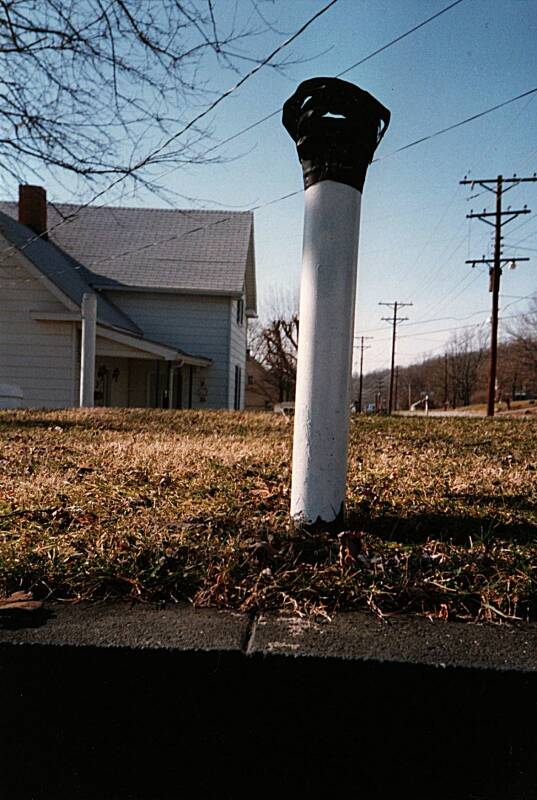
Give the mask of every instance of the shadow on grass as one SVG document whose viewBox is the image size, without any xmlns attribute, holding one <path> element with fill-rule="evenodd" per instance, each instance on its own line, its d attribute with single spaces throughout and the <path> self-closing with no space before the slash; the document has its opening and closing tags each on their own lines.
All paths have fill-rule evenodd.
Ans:
<svg viewBox="0 0 537 800">
<path fill-rule="evenodd" d="M 362 530 L 385 540 L 406 543 L 422 543 L 429 539 L 435 539 L 441 541 L 451 541 L 456 544 L 468 544 L 470 539 L 475 543 L 479 541 L 502 540 L 523 543 L 537 542 L 537 524 L 530 522 L 506 522 L 492 516 L 467 516 L 430 512 L 411 514 L 405 516 L 394 514 L 385 514 L 373 517 L 358 509 L 349 508 L 347 516 L 347 527 L 351 530 Z"/>
<path fill-rule="evenodd" d="M 94 431 L 116 433 L 120 432 L 150 433 L 155 431 L 195 435 L 197 436 L 212 435 L 219 432 L 248 437 L 252 436 L 273 435 L 279 426 L 287 430 L 279 416 L 260 413 L 255 416 L 255 430 L 252 430 L 251 422 L 254 418 L 251 411 L 242 413 L 211 409 L 156 409 L 107 407 L 88 410 L 75 409 L 34 412 L 25 410 L 10 412 L 0 412 L 0 433 L 24 430 L 51 430 L 57 427 L 66 430 Z"/>
<path fill-rule="evenodd" d="M 457 494 L 455 499 L 467 501 L 477 507 L 478 505 L 492 506 L 503 509 L 510 509 L 516 511 L 520 511 L 537 512 L 537 505 L 533 499 L 526 494 L 499 495 L 487 494 Z"/>
<path fill-rule="evenodd" d="M 56 426 L 66 429 L 71 429 L 76 428 L 88 430 L 97 430 L 118 431 L 130 429 L 139 425 L 139 420 L 133 420 L 132 425 L 124 424 L 120 424 L 114 425 L 108 418 L 101 421 L 97 419 L 84 418 L 69 420 L 57 416 L 52 411 L 50 417 L 34 417 L 26 419 L 15 416 L 11 418 L 4 416 L 0 417 L 0 431 L 26 429 L 50 429 Z"/>
<path fill-rule="evenodd" d="M 183 410 L 164 411 L 151 409 L 147 411 L 140 411 L 136 409 L 130 411 L 119 419 L 113 419 L 115 415 L 104 413 L 101 419 L 98 415 L 81 416 L 68 419 L 57 412 L 51 411 L 49 416 L 33 416 L 29 418 L 0 416 L 0 432 L 27 430 L 52 430 L 57 427 L 66 430 L 94 431 L 110 433 L 133 432 L 142 433 L 165 428 L 174 431 L 177 426 L 178 419 L 176 415 L 184 414 Z M 187 413 L 194 413 L 189 410 Z"/>
</svg>

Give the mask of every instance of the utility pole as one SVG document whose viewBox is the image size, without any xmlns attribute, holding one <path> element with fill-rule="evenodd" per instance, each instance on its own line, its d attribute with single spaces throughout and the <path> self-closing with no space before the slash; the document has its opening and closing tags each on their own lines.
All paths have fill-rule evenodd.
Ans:
<svg viewBox="0 0 537 800">
<path fill-rule="evenodd" d="M 397 365 L 395 368 L 395 376 L 394 397 L 394 410 L 397 411 L 398 401 L 398 388 L 399 372 L 399 368 Z"/>
<path fill-rule="evenodd" d="M 393 327 L 392 340 L 391 367 L 390 376 L 389 402 L 388 405 L 388 414 L 391 415 L 393 407 L 394 384 L 395 374 L 395 359 L 396 339 L 397 323 L 408 320 L 408 317 L 402 317 L 398 318 L 398 309 L 413 305 L 413 303 L 402 303 L 395 301 L 394 303 L 380 302 L 379 305 L 383 306 L 387 306 L 393 309 L 393 316 L 389 318 L 382 318 L 382 321 L 391 322 Z"/>
<path fill-rule="evenodd" d="M 520 183 L 537 181 L 536 173 L 532 177 L 520 178 L 515 175 L 511 178 L 505 179 L 501 174 L 494 179 L 488 179 L 470 180 L 465 177 L 460 183 L 464 185 L 479 185 L 495 195 L 496 203 L 495 211 L 487 212 L 485 208 L 481 213 L 470 212 L 466 218 L 477 218 L 493 227 L 495 231 L 494 258 L 487 260 L 484 255 L 481 259 L 470 259 L 465 262 L 474 267 L 478 264 L 489 264 L 489 290 L 492 294 L 491 335 L 489 373 L 487 399 L 487 417 L 494 417 L 497 364 L 498 324 L 500 281 L 503 265 L 508 263 L 515 269 L 517 261 L 529 261 L 529 258 L 503 258 L 501 243 L 503 238 L 501 234 L 502 227 L 520 215 L 532 213 L 525 205 L 522 209 L 514 211 L 509 207 L 503 212 L 502 207 L 502 198 L 505 193 Z"/>
<path fill-rule="evenodd" d="M 379 378 L 377 380 L 377 390 L 375 396 L 375 404 L 377 413 L 382 413 L 382 395 L 384 387 L 383 383 L 383 379 Z"/>
<path fill-rule="evenodd" d="M 447 411 L 448 409 L 448 355 L 449 354 L 445 353 L 444 358 L 444 410 Z"/>
<path fill-rule="evenodd" d="M 365 340 L 369 340 L 375 337 L 361 336 L 355 338 L 359 338 L 360 342 L 360 363 L 359 382 L 358 405 L 358 411 L 361 415 L 362 411 L 363 380 L 363 367 L 364 349 L 370 349 L 371 346 L 364 345 Z"/>
</svg>

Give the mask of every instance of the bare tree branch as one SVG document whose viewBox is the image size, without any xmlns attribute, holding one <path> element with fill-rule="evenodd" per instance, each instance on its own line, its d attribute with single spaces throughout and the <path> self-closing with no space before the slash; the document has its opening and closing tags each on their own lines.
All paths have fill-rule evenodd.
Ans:
<svg viewBox="0 0 537 800">
<path fill-rule="evenodd" d="M 270 26 L 241 22 L 241 4 L 243 21 L 251 16 L 251 0 L 238 0 L 236 19 L 231 25 L 225 7 L 208 0 L 159 0 L 158 4 L 137 0 L 0 0 L 0 180 L 9 185 L 13 179 L 23 182 L 28 174 L 73 173 L 88 182 L 102 181 L 106 176 L 123 174 L 152 186 L 150 168 L 165 160 L 176 164 L 203 160 L 192 148 L 207 135 L 207 127 L 189 123 L 189 109 L 217 89 L 198 76 L 215 60 L 221 69 L 236 71 L 244 58 L 260 66 L 268 60 L 257 53 L 259 36 L 270 31 Z M 139 150 L 148 152 L 161 141 L 172 141 L 178 128 L 183 134 L 173 154 L 144 163 Z M 133 173 L 133 164 L 145 167 Z"/>
</svg>

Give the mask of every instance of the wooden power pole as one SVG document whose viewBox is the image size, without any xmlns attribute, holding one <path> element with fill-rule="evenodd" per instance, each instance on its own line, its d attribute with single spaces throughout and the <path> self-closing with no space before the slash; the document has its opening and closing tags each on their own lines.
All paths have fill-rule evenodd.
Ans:
<svg viewBox="0 0 537 800">
<path fill-rule="evenodd" d="M 502 198 L 505 193 L 520 183 L 537 181 L 537 174 L 530 177 L 522 178 L 515 176 L 506 180 L 501 174 L 494 179 L 470 180 L 466 178 L 459 183 L 466 185 L 479 185 L 495 195 L 496 207 L 494 212 L 487 212 L 485 208 L 481 213 L 470 212 L 466 218 L 477 218 L 495 228 L 494 258 L 487 260 L 484 255 L 481 259 L 470 259 L 465 262 L 474 267 L 478 264 L 488 264 L 490 277 L 489 290 L 492 294 L 490 357 L 487 399 L 487 416 L 494 417 L 495 405 L 497 362 L 499 302 L 500 282 L 503 264 L 510 263 L 514 269 L 518 261 L 529 261 L 527 257 L 522 258 L 504 257 L 502 251 L 502 237 L 501 233 L 502 227 L 520 215 L 531 213 L 527 206 L 515 211 L 510 208 L 502 211 Z"/>
<path fill-rule="evenodd" d="M 449 403 L 448 400 L 448 355 L 449 354 L 445 353 L 444 358 L 444 410 L 447 411 Z"/>
<path fill-rule="evenodd" d="M 390 382 L 388 409 L 388 414 L 391 415 L 393 408 L 395 373 L 395 363 L 396 341 L 397 323 L 405 321 L 409 318 L 405 317 L 398 317 L 398 309 L 408 306 L 412 306 L 412 303 L 402 303 L 395 301 L 394 303 L 380 302 L 378 305 L 387 306 L 393 309 L 393 316 L 389 318 L 382 318 L 383 321 L 392 323 L 392 346 L 391 359 Z"/>
<path fill-rule="evenodd" d="M 358 412 L 362 413 L 363 382 L 363 370 L 364 350 L 371 347 L 364 344 L 365 340 L 369 340 L 375 337 L 361 336 L 359 337 L 360 341 L 360 361 L 359 382 L 358 405 Z"/>
</svg>

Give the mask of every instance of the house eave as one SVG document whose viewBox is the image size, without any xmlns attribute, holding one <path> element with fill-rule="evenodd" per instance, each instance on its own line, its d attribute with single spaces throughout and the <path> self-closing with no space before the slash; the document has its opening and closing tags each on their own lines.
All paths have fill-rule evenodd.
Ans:
<svg viewBox="0 0 537 800">
<path fill-rule="evenodd" d="M 151 354 L 164 360 L 194 366 L 207 367 L 213 363 L 211 359 L 199 356 L 191 355 L 180 350 L 173 348 L 128 334 L 107 328 L 101 325 L 97 325 L 97 335 L 101 337 Z"/>
<path fill-rule="evenodd" d="M 207 367 L 212 364 L 212 360 L 201 356 L 192 355 L 171 347 L 136 336 L 129 332 L 97 323 L 97 336 L 136 349 L 167 361 L 178 362 L 188 365 L 203 367 Z M 74 312 L 52 312 L 30 311 L 30 318 L 39 321 L 64 322 L 72 322 L 81 323 L 81 314 Z"/>
<path fill-rule="evenodd" d="M 175 287 L 160 287 L 111 284 L 92 282 L 92 287 L 99 291 L 113 292 L 152 293 L 172 294 L 206 296 L 241 298 L 242 292 L 238 290 L 224 290 Z"/>
<path fill-rule="evenodd" d="M 32 309 L 29 313 L 31 319 L 38 321 L 65 322 L 81 322 L 82 320 L 81 312 L 54 312 L 32 311 Z M 123 334 L 131 336 L 137 340 L 137 336 L 127 329 L 116 326 L 110 326 L 98 320 L 98 325 L 108 330 L 113 330 Z"/>
</svg>

